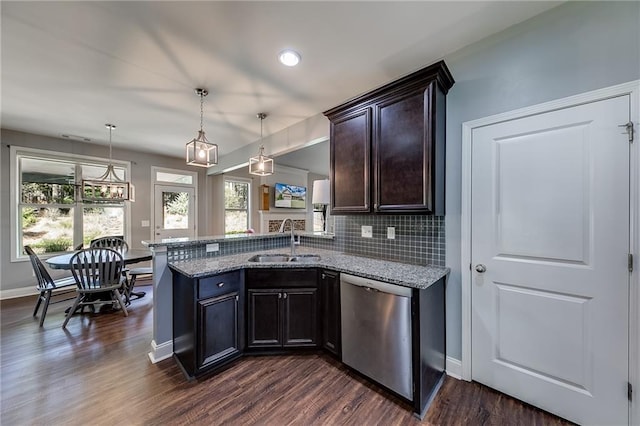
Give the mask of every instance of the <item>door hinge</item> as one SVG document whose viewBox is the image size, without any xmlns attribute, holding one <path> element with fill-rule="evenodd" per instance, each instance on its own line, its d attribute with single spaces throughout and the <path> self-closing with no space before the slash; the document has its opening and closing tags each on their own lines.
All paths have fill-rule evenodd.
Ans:
<svg viewBox="0 0 640 426">
<path fill-rule="evenodd" d="M 633 122 L 629 121 L 628 123 L 621 125 L 617 126 L 625 128 L 625 132 L 623 133 L 627 133 L 629 138 L 628 140 L 632 143 L 634 140 L 634 126 Z"/>
<path fill-rule="evenodd" d="M 633 272 L 633 254 L 629 253 L 631 254 L 628 254 L 628 268 L 629 272 Z"/>
<path fill-rule="evenodd" d="M 628 395 L 628 399 L 631 403 L 632 399 L 632 392 L 633 392 L 631 383 L 629 382 L 628 381 L 628 386 L 627 391 Z"/>
</svg>

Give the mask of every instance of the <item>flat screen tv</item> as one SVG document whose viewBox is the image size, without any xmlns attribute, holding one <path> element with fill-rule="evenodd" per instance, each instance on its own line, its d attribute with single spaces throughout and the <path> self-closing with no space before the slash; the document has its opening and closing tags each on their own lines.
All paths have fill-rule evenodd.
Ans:
<svg viewBox="0 0 640 426">
<path fill-rule="evenodd" d="M 306 208 L 306 187 L 299 186 L 280 183 L 275 183 L 275 207 L 290 208 L 295 208 L 302 209 Z"/>
</svg>

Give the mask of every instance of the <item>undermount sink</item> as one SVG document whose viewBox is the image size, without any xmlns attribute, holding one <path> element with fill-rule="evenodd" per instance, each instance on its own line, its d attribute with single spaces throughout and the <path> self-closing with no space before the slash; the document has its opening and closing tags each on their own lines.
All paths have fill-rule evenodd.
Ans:
<svg viewBox="0 0 640 426">
<path fill-rule="evenodd" d="M 315 262 L 320 260 L 320 256 L 311 254 L 304 254 L 293 256 L 282 254 L 257 254 L 248 259 L 248 261 L 261 263 L 276 262 L 284 263 L 285 262 L 310 263 Z"/>
<path fill-rule="evenodd" d="M 320 260 L 320 256 L 311 254 L 304 254 L 302 255 L 297 255 L 289 258 L 289 262 L 309 263 L 316 262 Z"/>
</svg>

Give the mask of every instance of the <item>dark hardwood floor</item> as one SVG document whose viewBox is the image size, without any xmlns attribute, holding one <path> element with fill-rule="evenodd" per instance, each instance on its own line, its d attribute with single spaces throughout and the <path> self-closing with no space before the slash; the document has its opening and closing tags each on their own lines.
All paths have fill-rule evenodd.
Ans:
<svg viewBox="0 0 640 426">
<path fill-rule="evenodd" d="M 1 334 L 0 339 L 1 425 L 145 424 L 270 425 L 359 425 L 420 424 L 406 404 L 365 381 L 327 355 L 320 354 L 249 357 L 239 360 L 227 370 L 206 379 L 187 382 L 171 358 L 154 365 L 148 359 L 152 322 L 152 286 L 144 285 L 147 297 L 132 302 L 127 319 L 118 312 L 99 314 L 80 314 L 72 317 L 66 331 L 61 328 L 67 303 L 51 305 L 43 328 L 38 328 L 38 319 L 31 316 L 35 297 L 0 301 Z M 421 424 L 442 425 L 561 425 L 569 423 L 481 385 L 448 378 Z"/>
</svg>

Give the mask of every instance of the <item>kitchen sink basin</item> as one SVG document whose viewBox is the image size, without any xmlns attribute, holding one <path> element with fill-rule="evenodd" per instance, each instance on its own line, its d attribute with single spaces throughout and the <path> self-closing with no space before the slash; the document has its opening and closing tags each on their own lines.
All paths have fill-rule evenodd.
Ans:
<svg viewBox="0 0 640 426">
<path fill-rule="evenodd" d="M 251 262 L 257 262 L 261 263 L 268 262 L 285 262 L 289 261 L 290 256 L 282 254 L 259 254 L 255 255 L 248 259 Z"/>
<path fill-rule="evenodd" d="M 320 256 L 311 254 L 306 254 L 304 255 L 300 255 L 294 256 L 289 258 L 289 262 L 307 263 L 311 263 L 316 262 L 320 260 Z"/>
<path fill-rule="evenodd" d="M 248 261 L 261 263 L 276 262 L 284 263 L 285 262 L 308 263 L 312 263 L 320 260 L 320 256 L 311 254 L 305 254 L 293 256 L 282 254 L 257 254 L 248 259 Z"/>
</svg>

